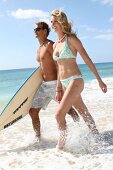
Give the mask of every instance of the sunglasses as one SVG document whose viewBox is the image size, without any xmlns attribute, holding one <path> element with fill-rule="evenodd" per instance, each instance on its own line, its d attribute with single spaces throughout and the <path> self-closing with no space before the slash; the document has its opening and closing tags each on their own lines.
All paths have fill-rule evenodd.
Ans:
<svg viewBox="0 0 113 170">
<path fill-rule="evenodd" d="M 42 29 L 44 28 L 42 28 L 38 27 L 34 29 L 35 32 L 40 31 Z"/>
</svg>

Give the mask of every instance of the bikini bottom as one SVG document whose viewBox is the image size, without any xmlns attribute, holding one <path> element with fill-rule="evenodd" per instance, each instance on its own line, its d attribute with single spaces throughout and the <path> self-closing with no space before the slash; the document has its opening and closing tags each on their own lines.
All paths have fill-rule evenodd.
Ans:
<svg viewBox="0 0 113 170">
<path fill-rule="evenodd" d="M 76 75 L 72 76 L 68 78 L 61 80 L 60 80 L 62 85 L 65 87 L 67 87 L 71 81 L 79 78 L 82 78 L 82 75 Z"/>
</svg>

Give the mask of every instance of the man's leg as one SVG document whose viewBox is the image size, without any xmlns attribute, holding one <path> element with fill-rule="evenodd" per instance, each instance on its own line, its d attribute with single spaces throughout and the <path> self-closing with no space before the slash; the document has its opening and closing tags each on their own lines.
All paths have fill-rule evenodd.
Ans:
<svg viewBox="0 0 113 170">
<path fill-rule="evenodd" d="M 72 106 L 69 111 L 68 112 L 68 113 L 72 118 L 74 122 L 79 122 L 80 120 L 80 118 L 78 114 L 74 108 Z"/>
<path fill-rule="evenodd" d="M 32 120 L 32 122 L 33 128 L 36 134 L 36 137 L 40 138 L 41 135 L 40 130 L 40 125 L 41 127 L 40 122 L 39 113 L 41 109 L 39 108 L 32 108 L 29 110 L 29 114 Z"/>
</svg>

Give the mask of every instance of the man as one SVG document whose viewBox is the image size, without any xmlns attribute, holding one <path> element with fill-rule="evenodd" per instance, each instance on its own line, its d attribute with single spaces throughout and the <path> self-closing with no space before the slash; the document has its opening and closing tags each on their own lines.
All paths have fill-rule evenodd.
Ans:
<svg viewBox="0 0 113 170">
<path fill-rule="evenodd" d="M 47 23 L 43 22 L 39 22 L 35 24 L 37 26 L 34 30 L 36 37 L 38 40 L 40 45 L 38 50 L 37 51 L 37 62 L 39 62 L 41 68 L 43 80 L 44 80 L 40 88 L 37 92 L 35 96 L 34 100 L 32 104 L 32 108 L 30 109 L 29 113 L 31 117 L 34 130 L 36 133 L 36 137 L 40 138 L 40 124 L 39 113 L 42 108 L 46 108 L 49 103 L 51 100 L 55 100 L 55 95 L 56 93 L 55 88 L 56 90 L 57 76 L 57 70 L 55 62 L 53 60 L 53 46 L 54 42 L 46 38 L 49 36 L 50 29 Z M 79 119 L 79 117 L 75 110 L 72 108 L 70 108 L 68 115 L 69 113 L 72 117 L 74 121 L 78 121 Z"/>
</svg>

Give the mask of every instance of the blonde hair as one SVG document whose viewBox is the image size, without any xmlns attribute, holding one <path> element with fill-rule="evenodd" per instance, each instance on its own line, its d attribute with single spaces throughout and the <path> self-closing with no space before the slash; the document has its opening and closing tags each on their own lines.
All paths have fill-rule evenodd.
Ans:
<svg viewBox="0 0 113 170">
<path fill-rule="evenodd" d="M 76 32 L 75 34 L 72 30 L 72 23 L 68 22 L 68 21 L 67 17 L 65 13 L 59 10 L 56 9 L 52 11 L 51 16 L 55 16 L 56 17 L 58 22 L 61 24 L 63 33 L 68 34 L 66 35 L 71 35 L 76 36 Z"/>
</svg>

